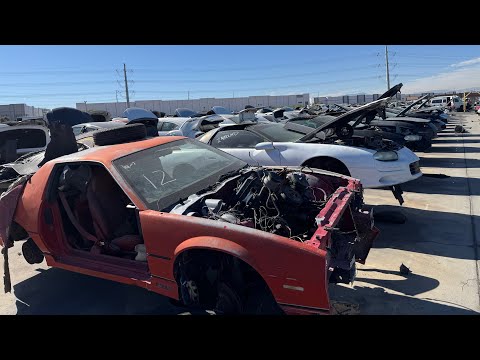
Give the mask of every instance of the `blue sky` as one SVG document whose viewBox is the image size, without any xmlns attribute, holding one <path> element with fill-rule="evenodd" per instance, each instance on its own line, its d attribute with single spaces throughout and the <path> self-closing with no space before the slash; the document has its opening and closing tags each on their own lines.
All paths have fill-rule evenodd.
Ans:
<svg viewBox="0 0 480 360">
<path fill-rule="evenodd" d="M 108 102 L 125 101 L 123 82 L 123 62 L 127 64 L 131 100 L 179 99 L 213 97 L 235 97 L 257 95 L 279 95 L 309 92 L 311 96 L 329 96 L 363 93 L 380 93 L 386 90 L 384 45 L 328 46 L 323 45 L 301 46 L 220 46 L 187 45 L 171 46 L 78 46 L 26 46 L 0 46 L 0 104 L 21 103 L 42 107 L 75 106 L 75 102 Z M 389 49 L 391 86 L 403 81 L 402 93 L 410 93 L 448 89 L 480 88 L 480 46 L 406 46 L 390 45 Z"/>
</svg>

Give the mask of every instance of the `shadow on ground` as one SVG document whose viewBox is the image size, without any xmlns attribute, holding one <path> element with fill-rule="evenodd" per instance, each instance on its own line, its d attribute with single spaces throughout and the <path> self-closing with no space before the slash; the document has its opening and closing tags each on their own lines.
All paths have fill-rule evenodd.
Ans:
<svg viewBox="0 0 480 360">
<path fill-rule="evenodd" d="M 457 144 L 461 145 L 464 143 L 473 143 L 478 144 L 479 142 L 479 140 L 467 139 L 457 138 L 459 139 L 445 139 L 437 138 L 431 141 L 435 144 Z"/>
<path fill-rule="evenodd" d="M 407 296 L 387 293 L 383 288 L 379 287 L 372 288 L 363 286 L 355 286 L 353 287 L 341 285 L 330 285 L 329 290 L 331 300 L 342 301 L 359 305 L 359 310 L 361 315 L 376 314 L 405 315 L 479 315 L 476 311 L 463 307 L 459 307 L 459 305 L 445 302 L 434 302 L 435 299 L 423 298 L 415 298 Z M 372 279 L 361 279 L 366 282 Z"/>
<path fill-rule="evenodd" d="M 468 168 L 480 168 L 480 160 L 476 159 L 452 158 L 430 158 L 419 156 L 420 160 L 420 166 L 422 167 L 455 168 L 465 168 L 467 162 Z"/>
<path fill-rule="evenodd" d="M 429 177 L 428 174 L 415 180 L 402 184 L 403 191 L 407 192 L 427 194 L 435 194 L 454 195 L 469 196 L 469 190 L 468 186 L 470 183 L 470 195 L 480 195 L 480 179 L 476 178 L 454 177 L 454 176 L 443 178 L 439 178 Z"/>
<path fill-rule="evenodd" d="M 407 220 L 404 224 L 396 224 L 376 221 L 375 225 L 380 229 L 380 234 L 374 243 L 374 248 L 384 248 L 397 249 L 405 251 L 460 259 L 475 260 L 474 241 L 470 232 L 465 232 L 464 229 L 471 229 L 471 216 L 463 214 L 416 209 L 412 208 L 388 205 L 377 205 L 374 209 L 374 214 L 383 211 L 397 211 L 405 215 Z M 372 208 L 368 204 L 367 209 Z M 426 239 L 436 239 L 434 240 L 424 240 Z"/>
<path fill-rule="evenodd" d="M 480 152 L 480 148 L 479 147 L 475 147 L 461 146 L 461 142 L 458 147 L 453 146 L 449 147 L 438 146 L 432 147 L 430 148 L 428 152 L 431 153 L 464 153 L 462 152 L 469 153 L 478 153 Z"/>
<path fill-rule="evenodd" d="M 47 270 L 38 269 L 38 274 L 13 286 L 16 299 L 17 314 L 103 314 L 107 315 L 114 314 L 157 314 L 174 315 L 185 311 L 185 309 L 176 307 L 169 302 L 168 298 L 138 287 L 123 284 L 55 268 L 51 268 Z"/>
</svg>

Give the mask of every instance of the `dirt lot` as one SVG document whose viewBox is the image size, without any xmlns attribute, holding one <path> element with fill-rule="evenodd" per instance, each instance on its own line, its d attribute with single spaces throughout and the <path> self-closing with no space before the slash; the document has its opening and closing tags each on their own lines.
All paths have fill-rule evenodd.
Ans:
<svg viewBox="0 0 480 360">
<path fill-rule="evenodd" d="M 407 221 L 403 224 L 376 223 L 382 232 L 365 265 L 359 267 L 354 285 L 331 285 L 331 298 L 345 305 L 342 311 L 364 314 L 476 314 L 480 312 L 479 282 L 480 218 L 480 117 L 473 113 L 463 114 L 459 113 L 454 115 L 448 127 L 435 141 L 434 147 L 427 153 L 419 153 L 423 174 L 443 174 L 449 177 L 423 177 L 404 186 L 405 203 L 400 207 L 390 192 L 385 190 L 365 190 L 366 204 L 374 205 L 377 212 L 385 209 L 399 211 L 406 215 Z M 18 244 L 10 251 L 13 288 L 13 294 L 0 294 L 0 314 L 177 314 L 185 311 L 171 305 L 167 298 L 133 287 L 57 269 L 48 269 L 45 263 L 33 266 L 25 262 Z M 456 135 L 453 130 L 456 124 L 465 124 L 469 133 Z M 399 268 L 402 263 L 413 272 L 408 275 L 400 275 Z"/>
</svg>

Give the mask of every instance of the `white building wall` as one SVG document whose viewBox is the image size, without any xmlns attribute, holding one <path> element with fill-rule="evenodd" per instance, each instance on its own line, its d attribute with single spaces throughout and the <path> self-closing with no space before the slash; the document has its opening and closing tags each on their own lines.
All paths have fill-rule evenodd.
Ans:
<svg viewBox="0 0 480 360">
<path fill-rule="evenodd" d="M 285 106 L 291 106 L 308 104 L 310 95 L 306 93 L 304 94 L 277 96 L 256 96 L 228 98 L 207 98 L 184 100 L 139 100 L 130 103 L 131 107 L 139 107 L 144 109 L 164 112 L 167 114 L 173 114 L 176 108 L 189 108 L 197 112 L 210 110 L 214 106 L 222 106 L 234 111 L 239 111 L 245 108 L 246 105 L 256 106 L 262 106 L 275 108 Z M 114 117 L 120 117 L 127 107 L 126 102 L 120 102 L 118 103 L 87 103 L 87 110 L 97 110 L 108 111 Z M 76 103 L 76 108 L 85 112 L 85 103 Z"/>
</svg>

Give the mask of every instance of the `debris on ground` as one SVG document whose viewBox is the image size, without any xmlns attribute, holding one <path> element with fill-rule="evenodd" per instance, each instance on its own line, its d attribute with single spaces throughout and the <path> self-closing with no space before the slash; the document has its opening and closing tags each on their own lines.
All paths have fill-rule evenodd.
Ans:
<svg viewBox="0 0 480 360">
<path fill-rule="evenodd" d="M 462 133 L 466 132 L 463 126 L 461 125 L 456 125 L 454 130 L 456 134 L 457 133 Z"/>
<path fill-rule="evenodd" d="M 400 267 L 400 274 L 405 275 L 409 275 L 411 272 L 411 270 L 406 266 L 402 263 Z"/>
<path fill-rule="evenodd" d="M 334 315 L 357 315 L 360 313 L 359 309 L 359 305 L 343 301 L 332 301 L 331 304 L 331 314 Z"/>
</svg>

